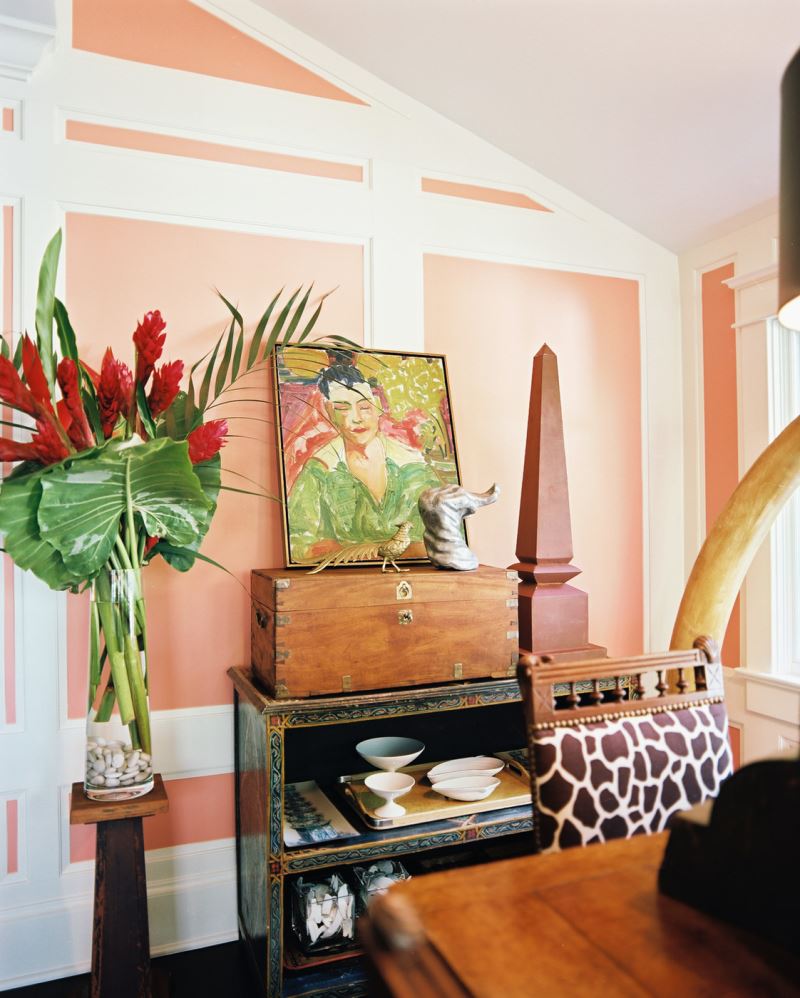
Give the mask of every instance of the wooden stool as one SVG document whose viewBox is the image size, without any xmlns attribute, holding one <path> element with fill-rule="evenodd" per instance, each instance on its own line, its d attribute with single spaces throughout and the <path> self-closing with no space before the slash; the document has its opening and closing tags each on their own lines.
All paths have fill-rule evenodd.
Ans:
<svg viewBox="0 0 800 998">
<path fill-rule="evenodd" d="M 69 824 L 97 824 L 96 862 L 90 997 L 95 998 L 148 998 L 152 995 L 148 917 L 142 818 L 168 811 L 169 803 L 161 775 L 155 774 L 155 787 L 148 795 L 128 801 L 95 801 L 85 797 L 82 783 L 73 783 Z"/>
</svg>

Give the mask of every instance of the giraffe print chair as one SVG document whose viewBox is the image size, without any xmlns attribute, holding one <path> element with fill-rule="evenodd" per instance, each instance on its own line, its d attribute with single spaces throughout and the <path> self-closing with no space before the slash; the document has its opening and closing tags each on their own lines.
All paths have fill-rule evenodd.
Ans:
<svg viewBox="0 0 800 998">
<path fill-rule="evenodd" d="M 546 852 L 666 829 L 673 815 L 717 794 L 721 783 L 732 771 L 718 647 L 711 639 L 700 638 L 692 650 L 626 658 L 557 663 L 547 657 L 521 656 L 518 672 L 528 731 L 536 849 Z M 556 686 L 563 694 L 555 697 Z"/>
</svg>

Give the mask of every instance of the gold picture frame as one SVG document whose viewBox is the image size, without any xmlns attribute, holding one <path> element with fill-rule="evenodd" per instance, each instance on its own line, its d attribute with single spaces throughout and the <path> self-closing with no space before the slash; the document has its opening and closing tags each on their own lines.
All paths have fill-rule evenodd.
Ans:
<svg viewBox="0 0 800 998">
<path fill-rule="evenodd" d="M 408 546 L 396 559 L 412 564 L 427 561 L 417 503 L 421 491 L 432 486 L 461 484 L 449 382 L 445 355 L 396 351 L 293 344 L 276 348 L 273 370 L 286 567 L 310 567 L 334 555 L 353 565 L 381 564 L 376 548 L 393 538 L 402 522 L 408 523 Z"/>
</svg>

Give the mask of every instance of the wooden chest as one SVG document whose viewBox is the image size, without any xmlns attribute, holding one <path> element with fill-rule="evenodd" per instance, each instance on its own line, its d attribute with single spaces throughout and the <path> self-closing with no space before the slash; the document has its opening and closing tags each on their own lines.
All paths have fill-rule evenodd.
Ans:
<svg viewBox="0 0 800 998">
<path fill-rule="evenodd" d="M 352 691 L 385 689 L 458 680 L 514 676 L 518 654 L 517 575 L 504 569 L 482 566 L 473 572 L 447 572 L 425 565 L 400 573 L 383 573 L 374 567 L 331 570 L 314 576 L 284 568 L 256 570 L 251 573 L 252 610 L 251 615 L 252 663 L 256 676 L 276 698 L 293 698 Z"/>
</svg>

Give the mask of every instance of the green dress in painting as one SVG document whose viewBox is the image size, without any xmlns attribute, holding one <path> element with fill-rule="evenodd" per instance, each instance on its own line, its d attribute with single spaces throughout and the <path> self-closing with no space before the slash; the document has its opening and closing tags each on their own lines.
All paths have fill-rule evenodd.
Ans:
<svg viewBox="0 0 800 998">
<path fill-rule="evenodd" d="M 306 461 L 295 482 L 288 499 L 288 513 L 292 562 L 306 561 L 310 547 L 322 540 L 334 540 L 344 545 L 386 540 L 394 535 L 401 520 L 413 523 L 411 541 L 421 540 L 423 529 L 417 505 L 419 495 L 427 487 L 441 485 L 439 478 L 420 453 L 384 436 L 383 440 L 386 457 L 386 490 L 381 500 L 377 501 L 365 485 L 352 474 L 347 465 L 343 441 L 339 439 L 327 444 Z"/>
</svg>

